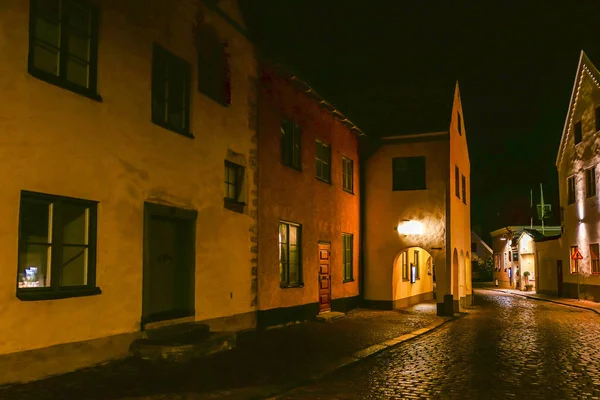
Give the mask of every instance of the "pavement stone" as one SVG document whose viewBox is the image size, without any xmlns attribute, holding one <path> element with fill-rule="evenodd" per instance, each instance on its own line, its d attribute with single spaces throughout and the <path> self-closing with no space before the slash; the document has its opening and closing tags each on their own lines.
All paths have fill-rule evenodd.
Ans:
<svg viewBox="0 0 600 400">
<path fill-rule="evenodd" d="M 236 349 L 207 357 L 178 363 L 134 359 L 130 358 L 34 382 L 0 388 L 0 400 L 89 399 L 137 399 L 241 399 L 262 398 L 318 378 L 356 360 L 352 354 L 426 327 L 433 327 L 446 321 L 436 316 L 435 302 L 427 302 L 399 311 L 388 311 L 361 309 L 349 312 L 345 318 L 329 323 L 308 322 L 280 329 L 246 332 L 238 336 Z M 382 345 L 378 350 L 385 349 L 388 345 Z"/>
</svg>

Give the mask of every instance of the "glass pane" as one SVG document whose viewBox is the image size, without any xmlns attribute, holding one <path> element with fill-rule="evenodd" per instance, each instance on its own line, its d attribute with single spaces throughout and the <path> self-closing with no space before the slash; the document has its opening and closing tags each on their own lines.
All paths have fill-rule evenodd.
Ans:
<svg viewBox="0 0 600 400">
<path fill-rule="evenodd" d="M 61 0 L 36 0 L 35 5 L 36 13 L 57 20 L 60 18 L 61 8 Z"/>
<path fill-rule="evenodd" d="M 38 43 L 34 44 L 33 54 L 34 66 L 41 70 L 52 74 L 58 76 L 59 72 L 59 51 L 42 45 Z"/>
<path fill-rule="evenodd" d="M 34 27 L 35 37 L 39 40 L 56 47 L 60 47 L 60 26 L 58 22 L 52 22 L 48 20 L 38 17 L 35 21 Z"/>
<path fill-rule="evenodd" d="M 71 82 L 86 88 L 89 86 L 88 66 L 72 58 L 67 61 L 67 79 Z"/>
<path fill-rule="evenodd" d="M 297 238 L 298 231 L 298 227 L 289 225 L 289 243 L 295 245 L 299 244 L 298 243 L 298 236 Z"/>
<path fill-rule="evenodd" d="M 322 174 L 323 179 L 328 180 L 330 179 L 330 168 L 329 164 L 323 164 L 322 169 Z"/>
<path fill-rule="evenodd" d="M 20 236 L 23 243 L 31 242 L 40 243 L 50 243 L 51 239 L 51 226 L 50 222 L 52 213 L 51 209 L 52 205 L 45 203 L 24 201 L 21 203 L 20 216 Z"/>
<path fill-rule="evenodd" d="M 88 245 L 89 216 L 89 209 L 84 206 L 66 203 L 62 205 L 62 234 L 63 236 L 62 241 L 66 244 L 71 244 Z"/>
<path fill-rule="evenodd" d="M 170 102 L 169 104 L 168 121 L 170 125 L 174 128 L 181 129 L 185 128 L 184 111 L 180 109 L 175 110 L 171 108 L 172 106 Z"/>
<path fill-rule="evenodd" d="M 282 243 L 286 243 L 288 242 L 287 229 L 287 225 L 282 223 L 279 226 L 279 242 Z"/>
<path fill-rule="evenodd" d="M 33 245 L 23 244 L 20 250 L 19 259 L 18 288 L 39 287 L 45 287 L 50 286 L 50 273 L 51 245 Z"/>
<path fill-rule="evenodd" d="M 280 247 L 280 263 L 285 264 L 287 264 L 289 260 L 288 254 L 288 250 L 287 245 L 283 244 L 281 244 Z"/>
<path fill-rule="evenodd" d="M 84 8 L 72 1 L 69 11 L 69 25 L 86 34 L 90 32 L 91 20 L 91 14 L 90 10 Z"/>
<path fill-rule="evenodd" d="M 323 170 L 322 163 L 321 161 L 317 159 L 316 162 L 316 176 L 320 178 L 324 177 L 323 176 Z"/>
<path fill-rule="evenodd" d="M 68 38 L 68 48 L 69 54 L 73 55 L 85 61 L 89 61 L 89 39 L 87 36 L 83 36 L 71 33 Z"/>
<path fill-rule="evenodd" d="M 88 248 L 65 246 L 62 250 L 62 263 L 60 283 L 61 286 L 79 286 L 87 284 Z"/>
<path fill-rule="evenodd" d="M 229 189 L 228 194 L 228 198 L 232 199 L 237 200 L 237 198 L 235 190 L 235 185 L 231 185 L 231 183 L 228 188 Z"/>
<path fill-rule="evenodd" d="M 291 284 L 295 284 L 299 283 L 299 265 L 290 262 L 289 271 L 289 283 Z"/>
</svg>

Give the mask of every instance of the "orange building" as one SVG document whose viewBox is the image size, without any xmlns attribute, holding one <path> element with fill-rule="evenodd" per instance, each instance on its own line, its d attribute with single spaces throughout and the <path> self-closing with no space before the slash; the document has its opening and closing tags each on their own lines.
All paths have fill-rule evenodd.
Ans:
<svg viewBox="0 0 600 400">
<path fill-rule="evenodd" d="M 259 107 L 258 163 L 259 189 L 258 226 L 259 230 L 258 305 L 257 321 L 259 326 L 277 325 L 309 319 L 322 312 L 341 311 L 356 307 L 359 293 L 359 179 L 358 138 L 362 132 L 316 93 L 308 84 L 279 66 L 264 66 L 262 73 Z"/>
</svg>

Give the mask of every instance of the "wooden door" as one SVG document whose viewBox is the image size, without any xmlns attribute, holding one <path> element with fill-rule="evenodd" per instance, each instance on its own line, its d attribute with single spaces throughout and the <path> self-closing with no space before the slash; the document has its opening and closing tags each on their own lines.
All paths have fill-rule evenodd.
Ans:
<svg viewBox="0 0 600 400">
<path fill-rule="evenodd" d="M 321 243 L 318 245 L 319 255 L 319 296 L 320 312 L 331 311 L 331 290 L 330 267 L 330 244 Z"/>
<path fill-rule="evenodd" d="M 563 292 L 563 275 L 562 260 L 557 260 L 557 295 L 562 298 Z"/>
</svg>

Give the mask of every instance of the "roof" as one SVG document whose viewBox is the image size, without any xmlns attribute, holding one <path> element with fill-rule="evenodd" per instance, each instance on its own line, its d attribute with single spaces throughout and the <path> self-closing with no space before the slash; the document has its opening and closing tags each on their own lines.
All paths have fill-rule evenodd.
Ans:
<svg viewBox="0 0 600 400">
<path fill-rule="evenodd" d="M 522 232 L 526 230 L 534 230 L 538 231 L 538 232 L 542 230 L 542 225 L 533 225 L 533 228 L 529 225 L 517 225 L 513 226 L 508 226 L 500 228 L 489 233 L 493 237 L 504 234 L 511 233 L 517 233 Z M 549 225 L 543 227 L 544 231 L 548 231 L 561 232 L 561 227 L 559 226 Z M 545 234 L 544 237 L 548 237 Z"/>
<path fill-rule="evenodd" d="M 594 65 L 589 59 L 583 50 L 581 50 L 580 56 L 569 105 L 566 116 L 556 161 L 556 167 L 558 167 L 561 161 L 567 141 L 569 137 L 572 125 L 572 116 L 577 103 L 580 87 L 583 80 L 584 74 L 588 74 L 596 84 L 600 87 L 599 80 L 600 82 L 600 73 Z"/>
<path fill-rule="evenodd" d="M 538 240 L 535 240 L 536 244 L 538 242 L 544 242 L 553 240 L 560 239 L 562 235 L 558 234 L 560 235 L 547 236 L 542 238 Z"/>
<path fill-rule="evenodd" d="M 543 238 L 547 237 L 540 232 L 534 229 L 524 229 L 523 234 L 527 234 L 533 238 L 534 240 L 535 241 L 545 239 Z"/>
<path fill-rule="evenodd" d="M 493 253 L 493 250 L 483 241 L 479 235 L 478 235 L 473 231 L 471 231 L 471 235 L 475 237 L 490 253 Z"/>
</svg>

